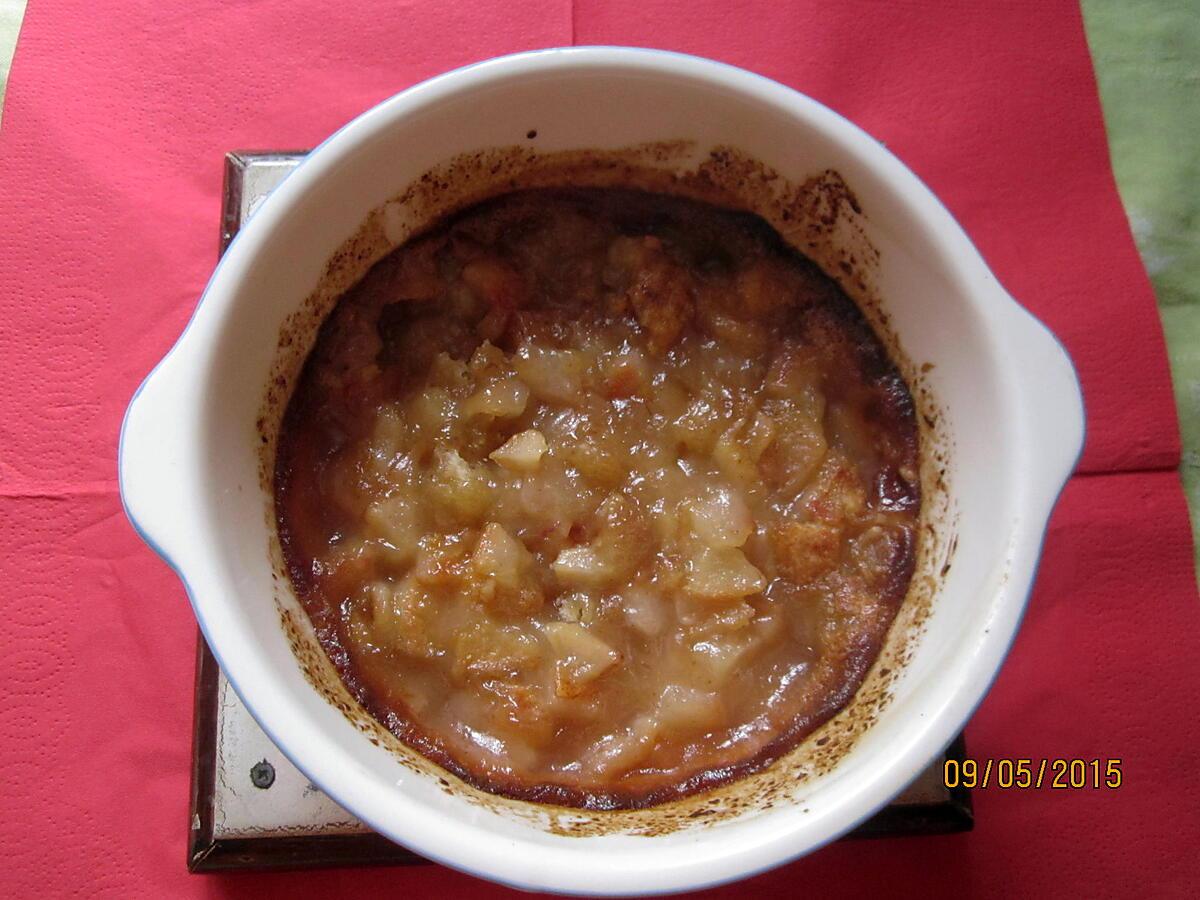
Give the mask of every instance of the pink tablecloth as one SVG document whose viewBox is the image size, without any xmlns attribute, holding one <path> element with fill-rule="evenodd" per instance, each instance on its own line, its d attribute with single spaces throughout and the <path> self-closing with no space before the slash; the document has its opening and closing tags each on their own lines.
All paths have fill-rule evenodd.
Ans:
<svg viewBox="0 0 1200 900">
<path fill-rule="evenodd" d="M 545 1 L 519 4 L 418 0 L 389 4 L 142 2 L 104 11 L 80 0 L 31 0 L 13 68 L 0 143 L 0 635 L 7 687 L 0 699 L 0 891 L 8 896 L 327 895 L 341 891 L 457 896 L 482 892 L 484 884 L 440 868 L 189 878 L 184 867 L 194 625 L 180 584 L 134 535 L 122 515 L 114 479 L 117 428 L 128 397 L 184 325 L 214 261 L 222 152 L 232 148 L 308 146 L 372 103 L 426 76 L 485 57 L 531 47 L 577 43 L 625 43 L 691 51 L 746 66 L 816 96 L 881 138 L 928 182 L 962 221 L 1007 287 L 1063 337 L 1082 373 L 1090 419 L 1088 450 L 1054 520 L 1039 583 L 1021 636 L 1000 679 L 968 730 L 975 756 L 1122 757 L 1126 781 L 1118 791 L 977 791 L 978 828 L 970 835 L 838 845 L 719 895 L 821 894 L 1127 894 L 1150 887 L 1183 895 L 1200 880 L 1200 806 L 1194 798 L 1199 620 L 1186 511 L 1177 478 L 1178 442 L 1160 326 L 1113 184 L 1093 77 L 1078 10 L 1073 3 L 958 4 Z"/>
</svg>

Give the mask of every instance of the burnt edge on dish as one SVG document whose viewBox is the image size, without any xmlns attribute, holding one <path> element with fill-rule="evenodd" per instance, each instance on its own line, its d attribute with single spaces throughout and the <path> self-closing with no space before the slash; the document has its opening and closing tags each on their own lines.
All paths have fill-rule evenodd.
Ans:
<svg viewBox="0 0 1200 900">
<path fill-rule="evenodd" d="M 539 153 L 525 146 L 501 147 L 460 155 L 424 173 L 401 193 L 369 213 L 357 232 L 333 254 L 316 288 L 284 323 L 256 426 L 259 450 L 259 482 L 264 493 L 276 603 L 288 642 L 309 683 L 376 746 L 387 749 L 404 767 L 435 780 L 443 790 L 556 835 L 571 836 L 618 834 L 653 836 L 719 822 L 784 803 L 802 802 L 805 786 L 835 768 L 891 701 L 893 685 L 911 659 L 924 628 L 938 584 L 950 570 L 956 545 L 947 482 L 951 448 L 940 410 L 929 387 L 930 364 L 917 365 L 903 352 L 875 286 L 881 255 L 865 236 L 863 207 L 839 173 L 829 168 L 796 185 L 763 163 L 728 145 L 700 153 L 692 142 L 683 140 L 642 145 L 620 150 L 586 150 Z M 564 185 L 636 187 L 757 213 L 781 234 L 785 241 L 818 264 L 857 304 L 908 384 L 916 407 L 920 437 L 922 504 L 916 566 L 907 594 L 879 654 L 857 691 L 840 711 L 773 764 L 710 790 L 644 809 L 597 811 L 518 801 L 474 788 L 401 742 L 352 698 L 316 639 L 306 614 L 292 593 L 277 534 L 273 500 L 276 441 L 281 418 L 318 329 L 341 295 L 361 278 L 375 262 L 433 222 L 467 206 L 516 189 Z"/>
</svg>

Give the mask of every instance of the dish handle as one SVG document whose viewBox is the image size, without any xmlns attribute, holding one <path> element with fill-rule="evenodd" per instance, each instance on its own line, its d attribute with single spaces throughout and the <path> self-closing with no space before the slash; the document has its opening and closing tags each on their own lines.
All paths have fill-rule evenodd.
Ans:
<svg viewBox="0 0 1200 900">
<path fill-rule="evenodd" d="M 1065 347 L 1051 330 L 1008 295 L 1008 321 L 1021 361 L 1018 376 L 1022 386 L 1018 396 L 1023 408 L 1020 417 L 1029 427 L 1027 446 L 1035 456 L 1028 471 L 1046 473 L 1053 499 L 1076 468 L 1083 451 L 1086 428 L 1086 417 L 1081 386 L 1075 367 Z"/>
<path fill-rule="evenodd" d="M 179 411 L 191 408 L 192 399 L 186 396 L 186 386 L 178 374 L 183 367 L 173 364 L 174 351 L 155 368 L 136 391 L 127 408 L 121 430 L 118 453 L 118 473 L 121 496 L 126 515 L 137 532 L 172 568 L 180 569 L 180 554 L 184 548 L 178 523 L 193 520 L 188 511 L 194 496 L 188 489 L 188 473 L 195 470 L 185 457 L 196 445 L 187 432 L 187 417 L 179 415 Z"/>
</svg>

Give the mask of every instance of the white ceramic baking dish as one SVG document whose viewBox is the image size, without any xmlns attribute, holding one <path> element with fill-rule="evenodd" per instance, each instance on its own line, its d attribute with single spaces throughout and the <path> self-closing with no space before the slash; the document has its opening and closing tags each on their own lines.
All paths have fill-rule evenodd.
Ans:
<svg viewBox="0 0 1200 900">
<path fill-rule="evenodd" d="M 130 402 L 120 440 L 120 489 L 131 522 L 183 580 L 207 640 L 245 704 L 282 751 L 322 789 L 381 833 L 428 857 L 489 879 L 527 888 L 593 894 L 666 892 L 730 881 L 800 856 L 836 838 L 886 804 L 957 735 L 990 686 L 1018 628 L 1037 565 L 1048 516 L 1082 449 L 1084 418 L 1077 378 L 1060 343 L 1001 288 L 955 220 L 921 182 L 873 138 L 815 101 L 762 77 L 718 63 L 670 53 L 616 48 L 576 48 L 520 54 L 461 69 L 409 89 L 360 116 L 321 145 L 263 204 L 223 257 L 186 331 Z M 718 158 L 727 189 L 749 179 L 768 217 L 828 269 L 864 307 L 908 375 L 921 408 L 926 521 L 918 577 L 879 661 L 850 707 L 767 773 L 665 809 L 608 814 L 564 811 L 493 798 L 461 784 L 372 727 L 333 680 L 280 571 L 269 492 L 274 419 L 329 297 L 450 197 L 408 189 L 424 172 L 463 173 L 447 162 L 461 154 L 501 147 L 498 174 L 474 162 L 472 190 L 492 191 L 509 175 L 520 181 L 545 154 L 582 149 L 622 152 L 637 145 L 639 165 L 676 175 Z M 801 228 L 785 210 L 816 216 Z"/>
</svg>

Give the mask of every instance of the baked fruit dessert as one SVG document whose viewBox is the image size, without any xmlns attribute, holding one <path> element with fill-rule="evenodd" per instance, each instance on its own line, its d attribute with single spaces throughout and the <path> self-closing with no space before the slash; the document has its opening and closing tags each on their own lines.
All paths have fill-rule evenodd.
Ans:
<svg viewBox="0 0 1200 900">
<path fill-rule="evenodd" d="M 704 789 L 769 764 L 845 705 L 873 662 L 912 579 L 920 501 L 917 428 L 909 389 L 858 309 L 839 287 L 756 216 L 666 195 L 610 188 L 515 191 L 461 211 L 389 254 L 340 300 L 320 331 L 283 420 L 276 465 L 277 524 L 291 579 L 331 660 L 352 693 L 398 738 L 477 786 L 511 797 L 592 808 L 642 807 Z"/>
</svg>

